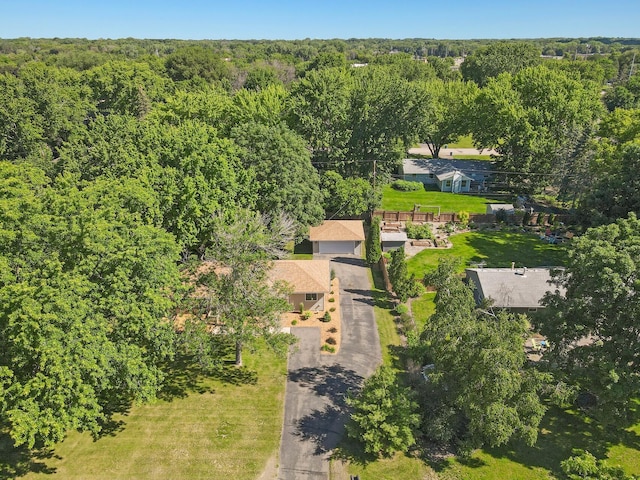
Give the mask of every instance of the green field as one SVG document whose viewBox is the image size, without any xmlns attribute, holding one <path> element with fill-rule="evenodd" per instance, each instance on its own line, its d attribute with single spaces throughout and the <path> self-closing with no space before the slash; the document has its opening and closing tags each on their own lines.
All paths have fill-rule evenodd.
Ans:
<svg viewBox="0 0 640 480">
<path fill-rule="evenodd" d="M 466 136 L 461 136 L 454 142 L 448 144 L 448 148 L 475 148 L 474 144 L 473 143 L 473 139 L 471 135 L 464 135 Z"/>
<path fill-rule="evenodd" d="M 0 444 L 0 478 L 55 479 L 194 479 L 209 478 L 254 480 L 266 466 L 268 459 L 277 457 L 281 433 L 286 372 L 286 360 L 276 356 L 264 347 L 254 353 L 246 352 L 245 359 L 246 368 L 257 373 L 257 382 L 243 383 L 253 375 L 240 376 L 233 366 L 225 380 L 204 376 L 185 365 L 176 365 L 161 399 L 152 404 L 135 406 L 124 414 L 116 417 L 115 429 L 96 441 L 87 433 L 70 432 L 65 440 L 52 451 L 29 464 L 26 458 L 6 445 Z M 23 477 L 14 474 L 30 472 Z"/>
<path fill-rule="evenodd" d="M 504 203 L 506 200 L 497 200 L 473 195 L 461 194 L 455 194 L 447 192 L 421 190 L 412 192 L 403 192 L 393 189 L 390 185 L 386 185 L 383 189 L 382 209 L 396 211 L 412 211 L 416 203 L 424 207 L 429 206 L 439 206 L 442 213 L 449 213 L 462 211 L 466 211 L 470 213 L 486 213 L 486 203 Z M 428 209 L 428 211 L 433 211 L 433 209 Z"/>
<path fill-rule="evenodd" d="M 436 267 L 439 259 L 444 256 L 454 256 L 461 259 L 460 272 L 475 263 L 484 262 L 486 267 L 511 267 L 511 262 L 515 262 L 516 267 L 557 266 L 564 264 L 566 246 L 550 244 L 540 240 L 537 235 L 516 232 L 498 231 L 487 231 L 470 232 L 454 235 L 450 237 L 453 247 L 447 250 L 427 249 L 408 259 L 407 264 L 409 273 L 415 274 L 417 278 L 421 278 L 427 271 Z"/>
</svg>

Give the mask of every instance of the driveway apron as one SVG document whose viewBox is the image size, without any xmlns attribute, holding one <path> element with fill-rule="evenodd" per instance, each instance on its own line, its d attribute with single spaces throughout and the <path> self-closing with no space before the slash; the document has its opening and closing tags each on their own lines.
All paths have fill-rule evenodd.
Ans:
<svg viewBox="0 0 640 480">
<path fill-rule="evenodd" d="M 368 271 L 363 260 L 354 256 L 332 256 L 331 266 L 340 280 L 340 304 L 342 319 L 342 342 L 338 355 L 320 355 L 320 333 L 318 328 L 294 327 L 290 330 L 299 340 L 289 357 L 283 430 L 280 451 L 279 480 L 329 479 L 329 457 L 341 438 L 349 412 L 345 403 L 346 392 L 360 389 L 363 380 L 372 374 L 381 361 L 381 351 L 375 319 Z"/>
</svg>

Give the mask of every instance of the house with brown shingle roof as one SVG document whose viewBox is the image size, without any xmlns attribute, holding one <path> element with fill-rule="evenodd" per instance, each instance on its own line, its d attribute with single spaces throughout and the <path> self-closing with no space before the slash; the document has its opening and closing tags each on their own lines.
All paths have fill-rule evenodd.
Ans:
<svg viewBox="0 0 640 480">
<path fill-rule="evenodd" d="M 304 310 L 320 311 L 324 309 L 325 305 L 325 296 L 331 291 L 331 281 L 330 264 L 329 260 L 279 260 L 273 262 L 273 266 L 269 272 L 269 277 L 272 282 L 280 281 L 284 281 L 293 289 L 288 298 L 293 310 L 298 310 L 301 303 L 304 305 Z"/>
<path fill-rule="evenodd" d="M 362 255 L 362 244 L 365 239 L 363 224 L 361 220 L 326 220 L 319 226 L 310 228 L 309 240 L 313 243 L 313 254 L 341 254 Z"/>
</svg>

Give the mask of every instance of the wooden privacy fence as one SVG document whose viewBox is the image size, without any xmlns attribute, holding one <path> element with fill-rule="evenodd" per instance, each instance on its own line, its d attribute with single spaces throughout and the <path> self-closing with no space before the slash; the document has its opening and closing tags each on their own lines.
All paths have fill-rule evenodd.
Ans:
<svg viewBox="0 0 640 480">
<path fill-rule="evenodd" d="M 456 213 L 440 213 L 439 215 L 433 212 L 400 211 L 376 210 L 372 215 L 379 217 L 386 222 L 408 222 L 416 223 L 439 222 L 458 222 L 458 217 Z M 491 223 L 496 223 L 496 215 L 492 214 L 481 214 L 473 213 L 469 215 L 469 221 L 480 224 Z M 548 225 L 549 214 L 542 212 L 534 212 L 529 221 L 529 225 Z M 557 214 L 554 219 L 569 225 L 573 222 L 573 216 L 565 214 Z M 545 217 L 541 224 L 538 221 L 539 215 L 544 215 Z M 510 218 L 516 218 L 512 214 Z"/>
</svg>

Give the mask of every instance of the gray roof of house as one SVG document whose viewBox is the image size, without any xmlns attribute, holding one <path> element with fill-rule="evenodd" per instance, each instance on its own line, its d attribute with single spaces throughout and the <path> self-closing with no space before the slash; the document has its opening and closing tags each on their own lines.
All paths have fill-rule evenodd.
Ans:
<svg viewBox="0 0 640 480">
<path fill-rule="evenodd" d="M 384 242 L 407 241 L 408 239 L 406 232 L 381 232 L 381 241 Z"/>
<path fill-rule="evenodd" d="M 488 175 L 494 167 L 493 162 L 489 161 L 461 160 L 451 159 L 403 159 L 402 174 L 430 174 L 439 175 L 457 170 L 462 172 L 474 178 L 480 176 Z"/>
<path fill-rule="evenodd" d="M 564 294 L 564 289 L 549 283 L 551 271 L 562 267 L 540 267 L 530 269 L 518 268 L 514 269 L 506 268 L 472 268 L 466 269 L 467 278 L 474 282 L 480 299 L 489 298 L 493 299 L 493 306 L 501 308 L 541 308 L 541 301 L 545 293 L 555 291 L 557 287 L 560 292 Z"/>
</svg>

